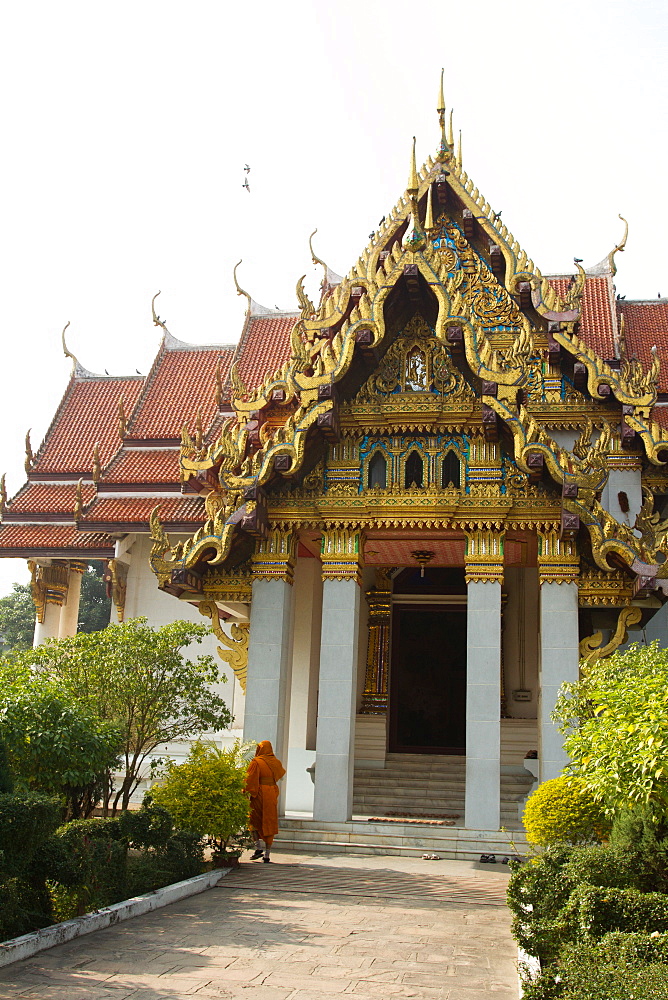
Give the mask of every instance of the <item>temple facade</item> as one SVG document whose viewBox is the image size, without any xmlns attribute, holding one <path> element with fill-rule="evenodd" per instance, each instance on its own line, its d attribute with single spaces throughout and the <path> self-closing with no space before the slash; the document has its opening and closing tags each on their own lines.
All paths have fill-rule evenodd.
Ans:
<svg viewBox="0 0 668 1000">
<path fill-rule="evenodd" d="M 90 374 L 76 362 L 59 410 L 37 454 L 27 441 L 27 483 L 11 502 L 3 501 L 0 554 L 30 559 L 37 617 L 36 640 L 75 632 L 81 572 L 89 560 L 104 560 L 116 618 L 145 614 L 154 625 L 180 618 L 211 621 L 210 651 L 219 651 L 229 681 L 223 692 L 235 712 L 234 735 L 269 741 L 288 763 L 287 808 L 336 824 L 357 815 L 448 816 L 469 830 L 494 831 L 517 820 L 517 803 L 532 785 L 524 757 L 536 757 L 539 781 L 558 776 L 566 762 L 561 737 L 550 717 L 561 683 L 578 679 L 580 661 L 608 655 L 630 639 L 665 634 L 667 522 L 661 520 L 668 495 L 668 381 L 659 364 L 668 347 L 668 302 L 621 302 L 614 291 L 616 247 L 597 267 L 544 277 L 468 177 L 448 135 L 442 99 L 440 147 L 418 172 L 414 152 L 407 189 L 345 278 L 339 278 L 312 252 L 324 273 L 316 304 L 298 283 L 295 313 L 272 313 L 250 299 L 238 345 L 197 347 L 176 341 L 153 310 L 164 339 L 149 377 L 113 378 Z M 424 761 L 445 777 L 430 802 L 410 800 L 410 777 Z"/>
</svg>

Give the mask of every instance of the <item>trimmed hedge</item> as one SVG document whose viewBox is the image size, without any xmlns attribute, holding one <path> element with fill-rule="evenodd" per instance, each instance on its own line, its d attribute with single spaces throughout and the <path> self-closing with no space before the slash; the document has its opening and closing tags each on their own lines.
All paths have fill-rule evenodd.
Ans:
<svg viewBox="0 0 668 1000">
<path fill-rule="evenodd" d="M 544 782 L 528 797 L 522 819 L 525 827 L 527 839 L 532 844 L 543 847 L 564 843 L 576 845 L 598 843 L 609 829 L 610 825 L 602 809 L 578 780 L 570 776 L 562 776 Z"/>
<path fill-rule="evenodd" d="M 601 941 L 594 944 L 579 945 L 566 949 L 557 962 L 544 969 L 534 981 L 524 980 L 524 1000 L 656 1000 L 668 996 L 668 935 L 662 934 L 654 938 L 646 934 L 617 932 L 606 935 Z"/>
<path fill-rule="evenodd" d="M 581 885 L 574 890 L 563 912 L 564 922 L 568 927 L 573 940 L 584 941 L 598 940 L 610 931 L 644 931 L 648 933 L 658 931 L 668 931 L 668 896 L 662 893 L 649 892 L 644 893 L 634 889 L 612 888 L 602 888 L 590 885 Z"/>
</svg>

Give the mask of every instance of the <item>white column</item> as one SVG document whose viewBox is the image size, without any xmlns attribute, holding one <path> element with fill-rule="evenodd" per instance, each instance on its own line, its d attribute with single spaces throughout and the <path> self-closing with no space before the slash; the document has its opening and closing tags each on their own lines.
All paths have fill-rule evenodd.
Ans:
<svg viewBox="0 0 668 1000">
<path fill-rule="evenodd" d="M 33 645 L 37 646 L 41 644 L 48 638 L 58 638 L 60 633 L 60 629 L 61 605 L 54 603 L 46 603 L 42 623 L 36 619 Z"/>
<path fill-rule="evenodd" d="M 244 740 L 251 741 L 271 740 L 276 756 L 283 760 L 287 760 L 287 697 L 290 682 L 293 587 L 286 579 L 273 579 L 261 578 L 253 580 L 250 626 L 247 683 L 244 722 Z"/>
<path fill-rule="evenodd" d="M 360 587 L 356 578 L 340 579 L 325 578 L 323 586 L 322 619 L 315 781 L 314 818 L 323 821 L 346 821 L 352 817 L 352 805 L 358 656 L 359 647 Z"/>
<path fill-rule="evenodd" d="M 473 829 L 498 830 L 500 825 L 500 695 L 501 645 L 501 583 L 493 580 L 483 581 L 471 580 L 468 584 L 467 617 L 467 685 L 465 827 Z"/>
<path fill-rule="evenodd" d="M 294 619 L 292 657 L 292 676 L 290 700 L 290 716 L 286 805 L 288 809 L 312 813 L 313 808 L 314 784 L 307 769 L 315 763 L 315 746 L 322 605 L 322 586 L 321 565 L 319 559 L 303 557 L 296 560 L 294 584 Z"/>
<path fill-rule="evenodd" d="M 566 681 L 573 682 L 579 679 L 578 587 L 574 581 L 550 582 L 543 580 L 540 589 L 540 621 L 541 639 L 539 714 L 539 745 L 540 782 L 559 776 L 569 759 L 563 749 L 563 736 L 550 718 L 561 684 Z"/>
<path fill-rule="evenodd" d="M 67 594 L 60 614 L 59 637 L 62 638 L 76 635 L 78 626 L 81 588 L 83 574 L 86 569 L 86 562 L 77 562 L 70 563 Z"/>
</svg>

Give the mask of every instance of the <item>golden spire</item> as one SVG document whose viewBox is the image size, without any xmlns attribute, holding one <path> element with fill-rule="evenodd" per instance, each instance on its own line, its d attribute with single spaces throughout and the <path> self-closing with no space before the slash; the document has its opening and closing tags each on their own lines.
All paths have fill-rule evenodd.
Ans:
<svg viewBox="0 0 668 1000">
<path fill-rule="evenodd" d="M 25 438 L 25 454 L 26 454 L 24 466 L 26 474 L 28 476 L 35 461 L 35 457 L 32 451 L 30 437 L 31 430 L 29 429 Z"/>
<path fill-rule="evenodd" d="M 462 163 L 462 133 L 459 129 L 459 133 L 458 148 L 457 157 L 458 163 L 461 169 Z"/>
<path fill-rule="evenodd" d="M 247 315 L 250 315 L 251 309 L 251 296 L 246 291 L 242 289 L 238 283 L 236 274 L 238 266 L 242 263 L 242 259 L 234 266 L 233 273 L 233 277 L 236 289 L 238 294 L 246 297 L 248 303 L 247 310 Z"/>
<path fill-rule="evenodd" d="M 453 122 L 453 116 L 454 112 L 451 108 L 449 118 L 449 127 L 448 142 L 451 149 L 455 148 L 454 147 Z"/>
<path fill-rule="evenodd" d="M 418 189 L 418 184 L 416 162 L 416 138 L 413 136 L 413 141 L 411 159 L 411 163 L 407 188 L 409 194 L 413 192 L 417 193 Z"/>
<path fill-rule="evenodd" d="M 450 155 L 450 146 L 446 138 L 445 109 L 445 104 L 443 84 L 444 70 L 442 67 L 441 73 L 439 94 L 437 111 L 439 116 L 439 123 L 441 130 L 441 139 L 439 151 L 437 155 L 437 160 L 444 161 L 448 159 Z M 452 122 L 450 126 L 450 131 L 452 131 Z M 450 141 L 452 142 L 452 136 Z"/>
<path fill-rule="evenodd" d="M 437 110 L 439 114 L 444 114 L 445 110 L 444 87 L 444 68 L 442 68 L 441 73 L 440 80 L 440 84 L 438 104 Z"/>
<path fill-rule="evenodd" d="M 424 226 L 425 230 L 429 231 L 435 228 L 434 225 L 432 201 L 432 185 L 430 184 L 428 188 L 425 221 Z"/>
</svg>

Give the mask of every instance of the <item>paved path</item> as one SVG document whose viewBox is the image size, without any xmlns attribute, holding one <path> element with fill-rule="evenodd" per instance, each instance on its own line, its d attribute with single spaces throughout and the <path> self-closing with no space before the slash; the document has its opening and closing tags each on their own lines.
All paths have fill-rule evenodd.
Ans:
<svg viewBox="0 0 668 1000">
<path fill-rule="evenodd" d="M 27 1000 L 166 1000 L 306 1000 L 389 1000 L 408 996 L 433 1000 L 516 1000 L 518 993 L 514 946 L 509 933 L 510 916 L 504 905 L 507 870 L 461 862 L 343 855 L 311 856 L 276 853 L 273 865 L 247 864 L 222 879 L 218 887 L 149 914 L 65 944 L 0 970 L 0 999 L 21 997 Z"/>
</svg>

